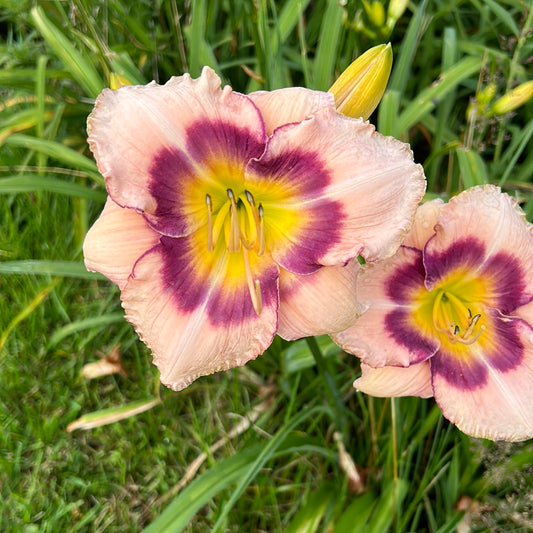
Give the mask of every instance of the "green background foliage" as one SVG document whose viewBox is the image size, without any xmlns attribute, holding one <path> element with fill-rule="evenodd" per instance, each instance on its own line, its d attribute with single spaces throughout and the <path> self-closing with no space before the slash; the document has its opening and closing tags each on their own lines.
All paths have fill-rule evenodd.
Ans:
<svg viewBox="0 0 533 533">
<path fill-rule="evenodd" d="M 277 338 L 269 350 L 244 368 L 203 378 L 178 394 L 160 387 L 149 353 L 122 316 L 117 289 L 103 277 L 85 272 L 81 252 L 84 235 L 104 205 L 105 188 L 86 144 L 85 122 L 97 94 L 117 74 L 132 83 L 163 82 L 186 71 L 196 77 L 204 64 L 212 66 L 238 92 L 298 85 L 325 90 L 352 60 L 371 46 L 391 41 L 394 53 L 393 73 L 380 106 L 370 119 L 380 131 L 409 142 L 428 179 L 428 197 L 447 197 L 475 184 L 494 183 L 519 200 L 530 220 L 533 215 L 533 102 L 501 116 L 491 112 L 495 100 L 532 77 L 533 21 L 529 3 L 521 0 L 427 0 L 420 2 L 353 0 L 153 0 L 0 1 L 0 518 L 0 531 L 217 531 L 452 532 L 462 523 L 475 531 L 532 531 L 533 443 L 492 443 L 464 436 L 445 420 L 432 400 L 371 398 L 352 389 L 359 370 L 357 359 L 340 351 L 328 338 L 288 343 Z M 66 432 L 67 425 L 83 415 L 114 412 L 156 397 L 162 402 L 147 412 L 93 430 Z M 89 381 L 79 376 L 83 366 L 119 348 L 126 373 Z M 362 478 L 363 490 L 354 491 L 340 465 L 338 431 Z M 204 453 L 198 472 L 181 488 L 188 467 Z M 248 428 L 237 435 L 236 427 L 252 417 Z"/>
</svg>

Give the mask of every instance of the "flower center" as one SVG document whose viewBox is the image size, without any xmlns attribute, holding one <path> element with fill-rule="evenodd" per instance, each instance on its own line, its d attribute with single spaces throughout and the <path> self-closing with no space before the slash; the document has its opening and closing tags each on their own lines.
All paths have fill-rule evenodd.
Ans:
<svg viewBox="0 0 533 533">
<path fill-rule="evenodd" d="M 469 345 L 477 341 L 484 330 L 486 326 L 478 324 L 481 318 L 481 313 L 474 314 L 467 303 L 450 291 L 439 289 L 433 301 L 432 313 L 433 319 L 433 323 L 438 332 L 446 334 L 450 342 L 454 344 L 458 342 L 462 344 Z"/>
<path fill-rule="evenodd" d="M 258 256 L 262 256 L 265 252 L 264 210 L 261 202 L 257 205 L 253 196 L 247 189 L 238 195 L 229 187 L 226 191 L 227 198 L 215 214 L 212 196 L 206 193 L 207 221 L 207 251 L 213 252 L 219 243 L 230 253 L 241 252 L 243 260 L 249 292 L 255 312 L 259 315 L 262 307 L 260 284 L 259 280 L 254 279 L 250 264 L 249 252 L 253 252 Z"/>
</svg>

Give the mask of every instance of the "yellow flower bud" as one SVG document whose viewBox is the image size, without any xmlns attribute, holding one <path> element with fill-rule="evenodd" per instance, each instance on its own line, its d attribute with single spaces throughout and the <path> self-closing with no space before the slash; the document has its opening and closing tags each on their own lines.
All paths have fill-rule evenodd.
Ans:
<svg viewBox="0 0 533 533">
<path fill-rule="evenodd" d="M 533 97 L 533 80 L 521 84 L 516 87 L 498 99 L 496 101 L 492 107 L 491 113 L 495 115 L 503 115 L 519 107 L 524 104 Z"/>
<path fill-rule="evenodd" d="M 329 90 L 334 95 L 337 111 L 352 117 L 361 117 L 366 120 L 372 113 L 377 106 L 385 90 L 391 70 L 393 54 L 390 43 L 373 47 L 360 56 L 342 73 Z"/>
<path fill-rule="evenodd" d="M 384 25 L 386 17 L 385 14 L 385 9 L 382 3 L 378 1 L 366 2 L 368 1 L 363 0 L 363 6 L 369 19 L 376 27 L 380 28 Z"/>
<path fill-rule="evenodd" d="M 117 89 L 123 86 L 132 84 L 128 79 L 114 72 L 111 72 L 109 76 L 109 87 L 112 89 Z"/>
</svg>

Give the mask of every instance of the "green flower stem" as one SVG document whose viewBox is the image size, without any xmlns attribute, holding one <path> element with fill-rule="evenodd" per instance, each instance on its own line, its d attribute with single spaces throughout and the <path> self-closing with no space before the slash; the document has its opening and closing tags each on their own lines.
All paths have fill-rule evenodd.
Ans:
<svg viewBox="0 0 533 533">
<path fill-rule="evenodd" d="M 315 337 L 307 337 L 306 341 L 311 353 L 315 360 L 318 369 L 326 385 L 325 393 L 335 416 L 334 424 L 339 432 L 345 433 L 347 422 L 345 412 L 345 408 L 341 393 L 334 378 L 327 367 L 327 365 L 320 348 Z"/>
</svg>

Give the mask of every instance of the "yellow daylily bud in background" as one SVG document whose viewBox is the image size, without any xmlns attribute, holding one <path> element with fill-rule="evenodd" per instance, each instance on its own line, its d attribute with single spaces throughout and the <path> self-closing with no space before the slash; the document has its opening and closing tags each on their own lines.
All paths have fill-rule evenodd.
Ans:
<svg viewBox="0 0 533 533">
<path fill-rule="evenodd" d="M 367 15 L 369 19 L 376 27 L 380 28 L 384 25 L 386 18 L 385 13 L 385 9 L 382 3 L 378 1 L 374 1 L 368 2 L 363 0 L 363 6 Z"/>
<path fill-rule="evenodd" d="M 366 120 L 376 108 L 385 90 L 391 72 L 393 55 L 390 43 L 373 47 L 360 56 L 342 73 L 329 90 L 334 96 L 338 111 L 348 116 L 355 117 L 361 117 Z"/>
<path fill-rule="evenodd" d="M 466 115 L 469 120 L 474 120 L 478 117 L 487 117 L 489 114 L 490 107 L 496 93 L 496 83 L 492 82 L 485 87 L 479 90 L 476 94 L 475 98 L 471 100 L 468 106 Z"/>
<path fill-rule="evenodd" d="M 396 22 L 403 14 L 408 4 L 408 0 L 390 0 L 388 7 L 387 14 L 387 25 L 390 25 L 392 28 Z"/>
<path fill-rule="evenodd" d="M 111 72 L 109 76 L 109 87 L 112 89 L 117 89 L 123 86 L 129 85 L 133 84 L 128 79 L 114 72 Z"/>
<path fill-rule="evenodd" d="M 503 115 L 519 107 L 524 104 L 533 97 L 533 80 L 521 84 L 516 87 L 498 99 L 495 102 L 491 109 L 491 114 L 496 115 Z"/>
</svg>

